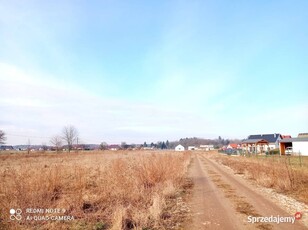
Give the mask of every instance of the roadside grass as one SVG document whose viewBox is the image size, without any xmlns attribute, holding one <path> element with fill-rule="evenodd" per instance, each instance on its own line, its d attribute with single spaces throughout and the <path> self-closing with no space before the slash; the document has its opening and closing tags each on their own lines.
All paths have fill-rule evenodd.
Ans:
<svg viewBox="0 0 308 230">
<path fill-rule="evenodd" d="M 177 200 L 181 195 L 187 183 L 186 173 L 190 160 L 190 153 L 152 152 L 139 151 L 134 153 L 122 151 L 116 153 L 112 152 L 92 152 L 94 153 L 46 154 L 40 153 L 0 155 L 0 176 L 1 180 L 0 187 L 0 211 L 2 215 L 0 221 L 0 229 L 123 229 L 162 229 L 171 228 L 184 217 L 178 214 Z M 74 216 L 74 221 L 28 221 L 24 218 L 20 221 L 8 221 L 10 208 L 22 208 L 24 215 L 27 208 L 59 208 L 65 210 L 64 215 Z"/>
<path fill-rule="evenodd" d="M 243 174 L 264 187 L 271 188 L 280 193 L 288 194 L 297 200 L 308 204 L 308 157 L 288 156 L 250 156 L 252 157 L 239 156 L 233 157 L 212 152 L 211 155 L 215 160 L 233 169 L 238 174 Z"/>
<path fill-rule="evenodd" d="M 260 159 L 259 160 L 281 163 L 283 164 L 288 163 L 288 165 L 289 165 L 295 168 L 300 167 L 304 167 L 302 168 L 308 170 L 308 156 L 294 155 L 291 156 L 289 155 L 282 156 L 278 155 L 253 155 L 249 157 Z"/>
</svg>

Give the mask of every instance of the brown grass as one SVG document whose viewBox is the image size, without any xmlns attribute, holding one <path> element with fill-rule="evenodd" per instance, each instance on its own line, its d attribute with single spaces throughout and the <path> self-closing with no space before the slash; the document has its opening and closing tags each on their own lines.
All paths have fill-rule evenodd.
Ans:
<svg viewBox="0 0 308 230">
<path fill-rule="evenodd" d="M 0 176 L 1 180 L 0 189 L 1 200 L 0 205 L 1 217 L 0 228 L 21 229 L 30 229 L 34 227 L 40 229 L 166 229 L 165 218 L 174 218 L 170 210 L 175 208 L 170 205 L 170 201 L 179 195 L 185 184 L 185 174 L 191 157 L 186 153 L 177 153 L 121 152 L 117 154 L 96 152 L 97 153 L 45 154 L 20 155 L 16 154 L 0 156 Z M 48 221 L 26 221 L 26 208 L 60 208 L 65 210 L 65 215 L 74 216 L 75 220 L 70 222 Z M 9 221 L 9 208 L 21 208 L 24 214 L 22 221 Z"/>
<path fill-rule="evenodd" d="M 255 181 L 259 184 L 265 187 L 274 189 L 278 192 L 290 195 L 299 201 L 307 203 L 308 199 L 308 168 L 306 164 L 306 160 L 308 160 L 308 158 L 303 157 L 303 161 L 300 166 L 297 162 L 298 158 L 294 157 L 283 156 L 255 157 L 247 157 L 241 156 L 237 157 L 227 156 L 219 154 L 213 154 L 214 158 L 221 163 L 230 167 L 238 174 L 243 174 L 249 178 Z"/>
</svg>

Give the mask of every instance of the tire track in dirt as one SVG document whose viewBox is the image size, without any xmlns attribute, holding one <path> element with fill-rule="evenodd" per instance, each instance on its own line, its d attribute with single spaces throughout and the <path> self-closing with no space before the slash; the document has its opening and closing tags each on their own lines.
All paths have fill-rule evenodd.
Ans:
<svg viewBox="0 0 308 230">
<path fill-rule="evenodd" d="M 198 230 L 201 229 L 247 229 L 247 226 L 244 226 L 239 219 L 237 214 L 233 209 L 232 204 L 224 195 L 222 191 L 216 187 L 215 183 L 211 180 L 209 174 L 203 169 L 201 159 L 195 154 L 189 171 L 189 175 L 193 181 L 194 187 L 192 193 L 191 207 L 192 215 L 192 223 L 187 223 L 184 229 Z"/>
<path fill-rule="evenodd" d="M 239 214 L 238 218 L 241 218 L 241 222 L 245 227 L 246 230 L 247 228 L 254 229 L 300 229 L 308 229 L 297 221 L 295 224 L 287 223 L 282 223 L 278 224 L 274 223 L 270 224 L 264 223 L 258 223 L 252 224 L 247 222 L 247 218 L 249 215 L 254 216 L 283 216 L 287 217 L 291 215 L 286 212 L 275 204 L 258 192 L 249 184 L 242 178 L 236 177 L 231 170 L 228 170 L 215 162 L 199 153 L 195 155 L 198 160 L 200 158 L 203 163 L 204 168 L 211 180 L 215 185 L 217 189 L 221 190 L 226 198 L 231 202 L 233 207 L 229 210 L 226 211 L 231 212 L 235 212 Z M 223 215 L 225 214 L 221 213 Z"/>
</svg>

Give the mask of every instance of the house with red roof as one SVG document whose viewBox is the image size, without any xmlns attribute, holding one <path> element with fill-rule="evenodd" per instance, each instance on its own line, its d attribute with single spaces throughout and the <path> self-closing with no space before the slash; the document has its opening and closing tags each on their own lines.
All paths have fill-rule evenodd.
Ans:
<svg viewBox="0 0 308 230">
<path fill-rule="evenodd" d="M 236 149 L 240 148 L 240 145 L 235 143 L 230 143 L 227 147 L 227 149 Z"/>
</svg>

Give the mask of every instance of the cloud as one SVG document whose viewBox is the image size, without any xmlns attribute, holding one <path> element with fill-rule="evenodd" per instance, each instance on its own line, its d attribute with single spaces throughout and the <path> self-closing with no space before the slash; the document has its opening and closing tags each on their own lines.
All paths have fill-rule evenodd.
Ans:
<svg viewBox="0 0 308 230">
<path fill-rule="evenodd" d="M 42 74 L 25 72 L 17 67 L 4 63 L 0 63 L 0 90 L 1 94 L 0 103 L 1 115 L 0 120 L 2 129 L 8 133 L 8 143 L 26 143 L 29 137 L 35 143 L 48 142 L 50 136 L 57 134 L 61 131 L 62 127 L 69 124 L 73 124 L 79 129 L 82 139 L 87 142 L 98 143 L 102 141 L 117 142 L 125 141 L 140 142 L 146 139 L 149 141 L 154 140 L 161 140 L 161 137 L 170 138 L 177 137 L 185 133 L 189 133 L 189 129 L 196 127 L 204 121 L 200 120 L 195 123 L 197 117 L 193 112 L 174 106 L 166 107 L 159 104 L 161 103 L 142 103 L 138 101 L 117 100 L 108 98 L 103 98 L 73 84 L 73 82 L 62 82 L 46 77 Z"/>
</svg>

